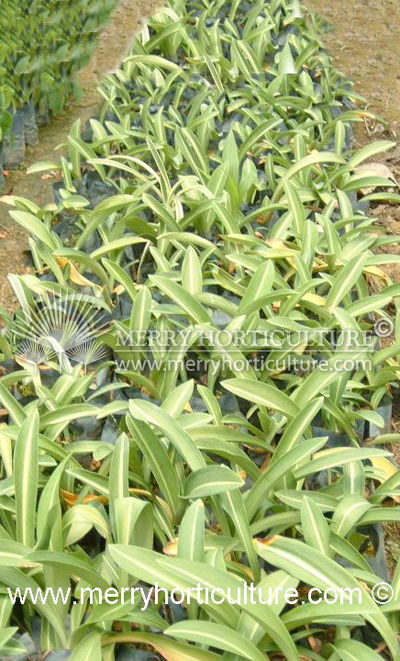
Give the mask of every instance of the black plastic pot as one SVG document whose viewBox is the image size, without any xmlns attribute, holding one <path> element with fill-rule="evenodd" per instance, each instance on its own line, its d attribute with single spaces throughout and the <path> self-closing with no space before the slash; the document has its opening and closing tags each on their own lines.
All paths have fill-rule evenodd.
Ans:
<svg viewBox="0 0 400 661">
<path fill-rule="evenodd" d="M 318 416 L 314 422 L 318 423 L 311 426 L 313 437 L 317 438 L 328 437 L 326 447 L 330 448 L 347 447 L 351 446 L 352 444 L 345 432 L 337 432 L 331 431 L 317 424 L 322 422 L 321 421 Z M 364 420 L 356 420 L 354 430 L 356 435 L 360 442 L 364 439 L 366 430 L 366 424 Z"/>
<path fill-rule="evenodd" d="M 375 438 L 381 435 L 390 433 L 391 429 L 391 425 L 393 405 L 393 400 L 389 397 L 384 397 L 380 406 L 376 410 L 377 413 L 383 417 L 384 423 L 383 427 L 378 427 L 372 423 L 367 423 L 366 436 L 368 438 Z"/>
<path fill-rule="evenodd" d="M 100 440 L 115 445 L 115 444 L 120 433 L 118 427 L 114 424 L 108 419 L 107 419 L 105 424 L 103 428 Z"/>
<path fill-rule="evenodd" d="M 328 437 L 328 440 L 324 448 L 332 448 L 351 447 L 352 443 L 345 432 L 334 432 L 318 426 L 312 426 L 312 436 L 317 438 Z M 322 489 L 328 485 L 328 481 L 329 471 L 323 470 L 309 477 L 309 484 L 314 488 Z M 360 420 L 356 423 L 360 423 L 356 432 L 361 441 L 364 436 L 364 431 L 365 425 L 364 421 Z"/>
<path fill-rule="evenodd" d="M 362 546 L 360 550 L 364 552 L 364 557 L 370 566 L 372 571 L 379 577 L 386 582 L 390 582 L 390 576 L 385 555 L 385 533 L 382 525 L 378 524 L 374 524 L 363 528 L 358 528 L 356 532 L 366 535 L 368 538 L 368 542 L 363 546 L 373 547 L 373 554 L 366 554 L 367 549 Z"/>
<path fill-rule="evenodd" d="M 35 112 L 36 122 L 38 127 L 42 127 L 48 124 L 50 120 L 50 112 L 48 106 L 47 100 L 43 96 L 35 107 Z"/>
<path fill-rule="evenodd" d="M 36 118 L 37 126 L 40 128 L 45 126 L 49 123 L 50 119 L 50 117 L 48 113 L 41 113 L 37 112 L 36 114 Z"/>
<path fill-rule="evenodd" d="M 24 130 L 25 114 L 23 108 L 18 108 L 13 116 L 11 135 L 5 136 L 3 144 L 3 168 L 16 169 L 25 160 L 25 128 Z"/>
<path fill-rule="evenodd" d="M 24 646 L 26 650 L 26 653 L 18 655 L 11 657 L 0 656 L 0 661 L 10 661 L 11 658 L 14 661 L 30 661 L 38 651 L 36 646 L 34 642 L 29 634 L 25 632 L 24 634 L 20 635 L 16 635 L 15 639 Z"/>
<path fill-rule="evenodd" d="M 30 102 L 25 105 L 23 109 L 24 113 L 24 123 L 25 143 L 30 146 L 38 145 L 38 129 L 36 121 L 35 110 L 33 102 Z"/>
<path fill-rule="evenodd" d="M 93 416 L 88 416 L 72 421 L 70 424 L 69 429 L 75 440 L 81 440 L 85 439 L 90 440 L 97 440 L 101 437 L 102 429 L 104 422 L 103 420 L 98 420 Z"/>
<path fill-rule="evenodd" d="M 81 134 L 81 138 L 84 142 L 88 143 L 92 143 L 94 138 L 94 134 L 89 120 L 88 119 L 85 123 L 84 127 Z"/>
</svg>

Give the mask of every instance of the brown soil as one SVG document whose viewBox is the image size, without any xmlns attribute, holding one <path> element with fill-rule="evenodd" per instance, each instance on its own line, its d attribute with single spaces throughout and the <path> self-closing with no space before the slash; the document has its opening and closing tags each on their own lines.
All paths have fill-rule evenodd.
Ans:
<svg viewBox="0 0 400 661">
<path fill-rule="evenodd" d="M 336 65 L 354 84 L 355 91 L 366 99 L 369 109 L 382 117 L 396 128 L 400 122 L 399 110 L 400 98 L 400 74 L 398 66 L 400 54 L 400 42 L 398 37 L 400 28 L 400 3 L 396 0 L 317 0 L 302 0 L 309 9 L 316 10 L 334 29 L 325 37 L 325 43 Z"/>
<path fill-rule="evenodd" d="M 161 4 L 160 0 L 123 0 L 114 11 L 108 26 L 101 35 L 98 47 L 87 66 L 79 73 L 79 80 L 82 91 L 82 97 L 78 103 L 71 103 L 70 107 L 40 131 L 39 144 L 28 151 L 27 161 L 20 170 L 8 174 L 3 194 L 10 194 L 29 198 L 40 206 L 44 206 L 52 201 L 52 180 L 42 173 L 26 175 L 26 168 L 35 162 L 58 160 L 60 152 L 54 150 L 61 144 L 66 143 L 68 134 L 73 123 L 80 117 L 83 122 L 96 115 L 101 104 L 101 98 L 97 91 L 97 87 L 102 76 L 116 69 L 126 54 L 136 32 L 140 29 L 141 19 L 151 14 Z M 0 203 L 0 303 L 8 310 L 12 310 L 15 305 L 15 300 L 7 278 L 10 273 L 24 273 L 26 269 L 26 261 L 24 253 L 28 246 L 26 232 L 13 222 L 8 213 L 9 207 Z"/>
<path fill-rule="evenodd" d="M 365 121 L 356 125 L 356 147 L 378 139 L 386 138 L 397 142 L 397 146 L 388 153 L 374 157 L 373 161 L 383 163 L 387 166 L 398 183 L 400 183 L 400 73 L 398 65 L 400 57 L 400 3 L 396 0 L 352 0 L 343 2 L 342 0 L 302 0 L 308 9 L 317 11 L 329 24 L 332 30 L 325 35 L 324 42 L 332 57 L 335 65 L 349 79 L 353 81 L 355 92 L 365 98 L 367 110 L 383 120 L 384 124 L 377 121 Z M 379 205 L 372 210 L 373 214 L 385 228 L 388 234 L 400 235 L 400 206 L 390 205 Z M 400 282 L 400 268 L 397 263 L 384 268 L 393 282 Z M 394 244 L 386 247 L 385 252 L 400 254 L 400 245 Z"/>
</svg>

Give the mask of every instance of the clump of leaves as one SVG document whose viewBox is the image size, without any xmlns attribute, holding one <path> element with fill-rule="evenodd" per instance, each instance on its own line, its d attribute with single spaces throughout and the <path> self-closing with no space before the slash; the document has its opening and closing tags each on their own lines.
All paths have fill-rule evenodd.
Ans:
<svg viewBox="0 0 400 661">
<path fill-rule="evenodd" d="M 11 127 L 9 119 L 5 125 L 4 112 L 12 115 L 17 107 L 22 107 L 29 102 L 33 102 L 37 109 L 39 115 L 47 116 L 49 112 L 56 113 L 60 112 L 73 94 L 76 87 L 75 74 L 89 58 L 96 45 L 96 37 L 107 21 L 111 12 L 117 4 L 116 0 L 102 0 L 96 3 L 91 0 L 65 1 L 50 0 L 45 3 L 35 0 L 22 0 L 16 4 L 7 0 L 2 1 L 0 11 L 0 127 L 5 135 Z"/>
<path fill-rule="evenodd" d="M 34 167 L 60 169 L 62 184 L 57 190 L 56 207 L 40 208 L 28 200 L 12 197 L 12 217 L 28 229 L 36 274 L 10 278 L 25 315 L 43 297 L 63 298 L 79 291 L 113 320 L 100 339 L 109 353 L 85 373 L 78 365 L 67 373 L 48 360 L 33 371 L 12 361 L 12 347 L 5 336 L 0 339 L 8 373 L 0 378 L 0 398 L 7 415 L 1 430 L 0 533 L 4 539 L 2 586 L 73 588 L 67 604 L 27 604 L 13 611 L 5 596 L 0 621 L 9 633 L 3 649 L 18 646 L 12 625 L 18 621 L 28 628 L 33 610 L 41 615 L 41 649 L 71 648 L 73 660 L 117 657 L 122 644 L 150 650 L 167 659 L 307 659 L 397 658 L 399 569 L 392 580 L 395 597 L 391 605 L 377 606 L 370 589 L 383 580 L 374 533 L 383 522 L 399 522 L 398 495 L 400 476 L 383 445 L 400 440 L 397 434 L 370 434 L 385 425 L 379 410 L 398 378 L 398 315 L 394 324 L 395 344 L 381 349 L 374 324 L 378 318 L 391 322 L 400 291 L 380 268 L 390 258 L 375 251 L 394 238 L 384 236 L 367 213 L 370 199 L 400 200 L 393 191 L 364 194 L 362 190 L 393 188 L 393 182 L 355 168 L 392 144 L 384 140 L 354 152 L 351 145 L 353 123 L 363 117 L 356 98 L 321 49 L 314 22 L 303 19 L 297 3 L 275 0 L 267 2 L 170 3 L 145 25 L 120 69 L 103 81 L 104 108 L 84 131 L 78 121 L 69 135 L 69 159 Z M 255 583 L 265 594 L 282 586 L 297 588 L 307 598 L 299 605 L 232 604 L 206 605 L 199 598 L 177 610 L 151 603 L 144 613 L 144 598 L 155 583 L 167 590 L 210 586 L 225 593 Z M 73 601 L 82 588 L 143 588 L 133 603 L 115 605 Z M 312 604 L 307 595 L 311 588 L 360 589 L 361 603 Z M 232 338 L 284 330 L 284 343 L 278 347 Z M 167 331 L 179 344 L 135 343 L 134 338 Z M 292 366 L 299 355 L 315 362 L 299 371 Z M 213 368 L 189 366 L 193 357 L 213 361 Z M 370 276 L 382 282 L 380 293 L 370 295 Z M 368 333 L 374 342 L 366 347 L 353 340 Z"/>
</svg>

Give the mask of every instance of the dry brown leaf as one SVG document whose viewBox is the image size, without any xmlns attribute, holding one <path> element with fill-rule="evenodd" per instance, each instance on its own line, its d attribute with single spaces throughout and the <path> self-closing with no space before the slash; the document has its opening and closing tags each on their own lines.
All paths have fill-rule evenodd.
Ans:
<svg viewBox="0 0 400 661">
<path fill-rule="evenodd" d="M 357 174 L 362 174 L 365 176 L 376 176 L 388 179 L 392 181 L 398 188 L 398 184 L 393 174 L 389 168 L 385 164 L 381 163 L 366 163 L 356 167 L 354 170 Z M 365 195 L 369 194 L 373 191 L 375 187 L 366 188 L 360 189 L 362 194 Z"/>
<path fill-rule="evenodd" d="M 69 259 L 61 256 L 56 256 L 56 258 L 61 267 L 69 266 L 69 276 L 71 281 L 79 285 L 84 287 L 89 286 L 95 289 L 99 289 L 99 286 L 86 278 L 81 274 Z"/>
<path fill-rule="evenodd" d="M 79 494 L 75 494 L 67 491 L 63 489 L 60 489 L 60 493 L 62 497 L 65 502 L 69 507 L 73 507 L 76 503 L 79 497 Z M 105 505 L 108 501 L 107 497 L 103 496 L 98 496 L 93 494 L 89 494 L 82 499 L 82 503 L 85 504 L 95 501 L 99 502 Z"/>
<path fill-rule="evenodd" d="M 175 538 L 167 543 L 164 547 L 163 549 L 163 553 L 169 557 L 177 557 L 178 549 L 178 538 Z"/>
</svg>

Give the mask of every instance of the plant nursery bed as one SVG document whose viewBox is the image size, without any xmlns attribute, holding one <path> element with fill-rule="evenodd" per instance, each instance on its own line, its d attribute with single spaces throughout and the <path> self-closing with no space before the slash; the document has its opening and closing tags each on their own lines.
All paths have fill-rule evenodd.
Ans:
<svg viewBox="0 0 400 661">
<path fill-rule="evenodd" d="M 206 2 L 176 0 L 153 15 L 137 37 L 120 68 L 102 79 L 103 108 L 87 122 L 76 120 L 67 138 L 68 151 L 61 159 L 33 165 L 31 172 L 57 172 L 53 205 L 40 206 L 27 197 L 9 196 L 11 218 L 29 233 L 30 273 L 9 276 L 19 306 L 12 315 L 2 311 L 0 399 L 2 405 L 0 505 L 2 654 L 50 652 L 48 659 L 70 654 L 72 661 L 164 658 L 170 661 L 303 660 L 398 659 L 400 565 L 389 582 L 382 525 L 400 522 L 399 496 L 400 472 L 388 447 L 400 440 L 390 427 L 393 399 L 399 387 L 399 287 L 383 269 L 400 258 L 383 250 L 400 238 L 386 234 L 370 213 L 376 203 L 398 204 L 400 197 L 394 181 L 367 164 L 396 146 L 385 138 L 356 149 L 353 126 L 370 117 L 350 82 L 334 68 L 321 43 L 320 21 L 291 0 Z M 69 590 L 66 603 L 11 603 L 6 592 L 17 588 Z M 105 602 L 102 595 L 111 588 L 117 601 Z M 118 596 L 127 591 L 135 597 L 127 603 Z M 250 586 L 258 592 L 255 600 L 246 598 Z M 314 604 L 315 591 L 329 596 Z"/>
<path fill-rule="evenodd" d="M 67 143 L 70 126 L 79 118 L 84 122 L 92 116 L 97 114 L 101 105 L 101 99 L 97 90 L 102 77 L 110 71 L 116 69 L 128 50 L 134 34 L 139 28 L 141 19 L 154 9 L 154 3 L 142 3 L 135 0 L 126 0 L 120 3 L 112 15 L 109 23 L 100 36 L 96 49 L 87 65 L 78 74 L 80 96 L 78 101 L 71 101 L 65 109 L 39 130 L 39 141 L 37 145 L 27 148 L 24 162 L 20 169 L 7 171 L 3 181 L 2 196 L 11 194 L 22 197 L 28 197 L 42 208 L 52 202 L 52 185 L 57 176 L 56 172 L 40 172 L 27 175 L 26 171 L 29 166 L 38 161 L 52 161 L 60 151 L 60 145 Z M 0 287 L 2 304 L 9 312 L 15 308 L 16 300 L 8 281 L 8 273 L 24 273 L 28 265 L 25 252 L 28 248 L 26 231 L 11 222 L 8 205 L 0 203 Z M 63 147 L 60 153 L 66 153 Z"/>
</svg>

